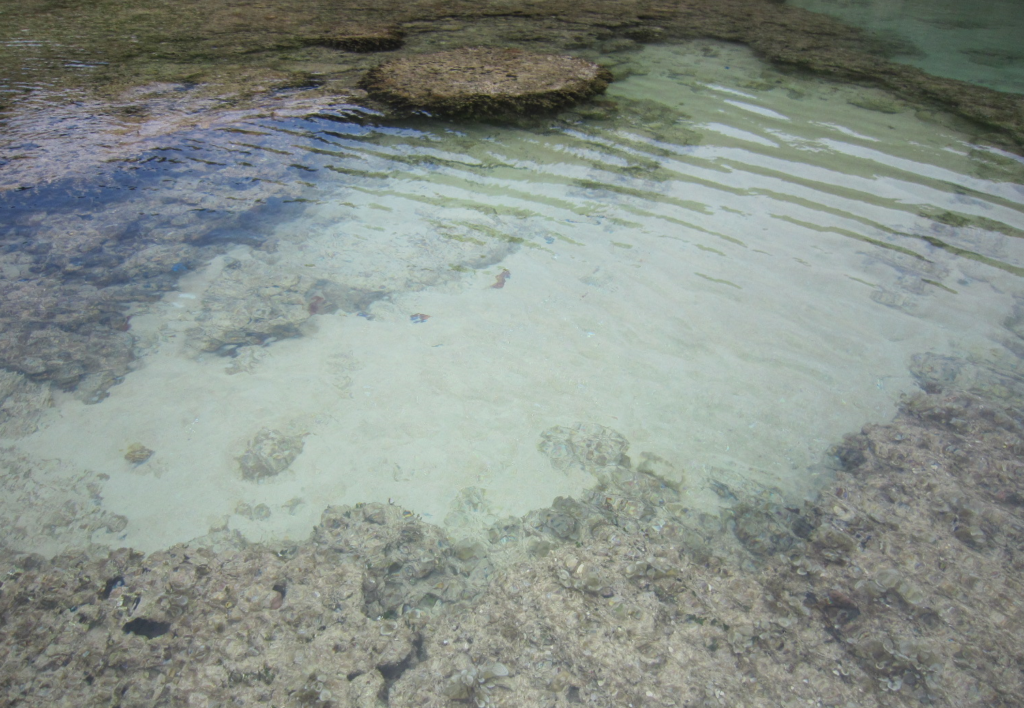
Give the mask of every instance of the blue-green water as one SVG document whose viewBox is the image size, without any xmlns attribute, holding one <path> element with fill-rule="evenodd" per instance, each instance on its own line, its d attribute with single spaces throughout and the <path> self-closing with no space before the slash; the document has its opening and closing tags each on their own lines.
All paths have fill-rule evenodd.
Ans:
<svg viewBox="0 0 1024 708">
<path fill-rule="evenodd" d="M 1024 93 L 1024 50 L 1021 39 L 1024 35 L 1024 13 L 1018 0 L 996 0 L 980 3 L 965 3 L 954 0 L 929 1 L 923 0 L 908 0 L 893 3 L 882 0 L 789 0 L 788 4 L 833 16 L 851 24 L 866 29 L 888 46 L 894 60 L 916 66 L 931 74 L 956 79 L 1006 92 Z"/>
</svg>

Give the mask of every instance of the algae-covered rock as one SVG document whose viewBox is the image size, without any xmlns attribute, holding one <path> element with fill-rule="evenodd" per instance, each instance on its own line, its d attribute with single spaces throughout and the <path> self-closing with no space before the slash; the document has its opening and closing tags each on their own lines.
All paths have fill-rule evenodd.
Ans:
<svg viewBox="0 0 1024 708">
<path fill-rule="evenodd" d="M 261 429 L 249 443 L 245 452 L 238 460 L 244 479 L 257 481 L 280 474 L 296 459 L 303 449 L 302 436 L 287 435 L 277 430 Z"/>
<path fill-rule="evenodd" d="M 514 49 L 473 48 L 427 54 L 399 59 L 380 65 L 367 73 L 359 84 L 373 96 L 402 109 L 426 111 L 445 115 L 471 117 L 532 114 L 552 111 L 577 103 L 602 92 L 612 80 L 610 72 L 597 64 L 571 56 L 533 53 Z"/>
<path fill-rule="evenodd" d="M 124 456 L 124 460 L 137 465 L 146 462 L 155 452 L 140 443 L 131 443 L 128 447 Z"/>
<path fill-rule="evenodd" d="M 380 26 L 348 24 L 339 26 L 317 38 L 315 43 L 341 50 L 362 53 L 394 50 L 402 46 L 404 34 L 399 28 L 389 25 Z"/>
</svg>

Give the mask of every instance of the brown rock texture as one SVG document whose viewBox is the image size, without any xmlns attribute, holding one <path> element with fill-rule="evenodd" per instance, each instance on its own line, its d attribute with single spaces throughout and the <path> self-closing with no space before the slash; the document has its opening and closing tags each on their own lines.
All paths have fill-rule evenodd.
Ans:
<svg viewBox="0 0 1024 708">
<path fill-rule="evenodd" d="M 392 25 L 382 26 L 342 25 L 320 37 L 314 43 L 350 52 L 365 53 L 395 50 L 402 46 L 404 34 L 400 29 Z"/>
<path fill-rule="evenodd" d="M 1015 395 L 1000 401 L 962 390 L 943 389 L 906 398 L 892 423 L 867 426 L 833 448 L 834 477 L 814 500 L 788 502 L 771 490 L 736 490 L 735 503 L 718 517 L 694 513 L 685 506 L 685 492 L 620 456 L 603 489 L 555 501 L 551 508 L 501 520 L 476 537 L 458 539 L 393 504 L 329 507 L 308 540 L 278 547 L 220 539 L 221 549 L 180 545 L 147 557 L 124 548 L 98 556 L 68 554 L 51 559 L 2 551 L 0 559 L 0 697 L 11 706 L 109 705 L 140 706 L 252 705 L 417 708 L 571 706 L 850 706 L 884 708 L 1022 705 L 1022 540 L 1024 417 Z M 591 441 L 608 439 L 608 429 L 575 427 Z"/>
<path fill-rule="evenodd" d="M 388 62 L 369 71 L 360 83 L 372 96 L 400 108 L 453 116 L 478 117 L 540 113 L 559 109 L 603 92 L 612 79 L 609 71 L 594 63 L 570 56 L 534 53 L 512 49 L 470 48 L 409 57 Z"/>
</svg>

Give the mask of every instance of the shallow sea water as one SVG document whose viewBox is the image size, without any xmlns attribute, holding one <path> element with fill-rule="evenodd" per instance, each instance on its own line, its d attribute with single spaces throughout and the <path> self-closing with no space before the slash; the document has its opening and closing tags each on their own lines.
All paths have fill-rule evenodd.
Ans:
<svg viewBox="0 0 1024 708">
<path fill-rule="evenodd" d="M 1024 93 L 1024 52 L 1020 39 L 1024 32 L 1024 15 L 1017 0 L 992 0 L 982 3 L 967 4 L 950 0 L 908 0 L 896 3 L 878 0 L 791 0 L 789 4 L 816 12 L 832 15 L 852 25 L 862 27 L 884 41 L 897 61 L 914 65 L 932 74 L 961 80 L 1006 92 Z"/>
<path fill-rule="evenodd" d="M 192 259 L 172 265 L 174 287 L 154 301 L 128 303 L 133 369 L 94 399 L 70 391 L 26 397 L 5 428 L 2 522 L 10 546 L 49 554 L 90 543 L 151 551 L 222 528 L 255 540 L 305 539 L 326 505 L 388 500 L 465 534 L 596 485 L 588 471 L 558 469 L 537 446 L 554 426 L 600 425 L 624 435 L 634 464 L 645 460 L 683 488 L 687 508 L 714 513 L 733 490 L 775 488 L 798 500 L 829 478 L 828 448 L 865 423 L 890 419 L 901 394 L 916 390 L 911 357 L 923 352 L 1011 362 L 1004 322 L 1023 290 L 1024 164 L 1019 157 L 972 142 L 963 125 L 941 113 L 901 103 L 878 91 L 782 73 L 735 45 L 700 40 L 600 56 L 621 76 L 595 104 L 525 127 L 452 125 L 428 119 L 389 125 L 356 108 L 337 107 L 309 117 L 249 118 L 154 138 L 146 152 L 87 167 L 4 203 L 19 229 L 68 227 L 76 221 L 185 234 L 209 217 Z M 246 479 L 240 461 L 263 430 L 289 441 L 288 468 L 262 479 Z M 154 451 L 144 462 L 125 459 L 134 444 Z"/>
</svg>

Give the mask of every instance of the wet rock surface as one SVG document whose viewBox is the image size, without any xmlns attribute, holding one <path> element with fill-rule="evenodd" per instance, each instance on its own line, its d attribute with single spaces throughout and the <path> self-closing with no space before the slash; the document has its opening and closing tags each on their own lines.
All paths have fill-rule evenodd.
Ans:
<svg viewBox="0 0 1024 708">
<path fill-rule="evenodd" d="M 1024 414 L 1014 400 L 996 400 L 949 387 L 907 398 L 891 424 L 867 426 L 832 449 L 836 475 L 815 500 L 795 503 L 771 491 L 736 491 L 734 504 L 717 519 L 687 510 L 685 485 L 668 479 L 665 462 L 648 455 L 636 466 L 620 458 L 617 476 L 579 499 L 561 498 L 550 508 L 496 522 L 478 537 L 452 541 L 443 531 L 394 505 L 378 504 L 328 508 L 309 540 L 289 547 L 235 544 L 220 549 L 180 546 L 146 557 L 123 549 L 98 558 L 7 555 L 3 564 L 0 686 L 11 705 L 89 704 L 117 692 L 122 704 L 223 705 L 239 701 L 284 705 L 391 706 L 673 705 L 1008 706 L 1021 705 L 1022 570 L 1014 552 L 1024 538 Z"/>
<path fill-rule="evenodd" d="M 337 26 L 320 37 L 316 38 L 315 43 L 346 51 L 363 53 L 388 51 L 397 49 L 403 45 L 404 32 L 396 26 L 362 26 L 357 24 Z"/>
<path fill-rule="evenodd" d="M 1019 371 L 924 355 L 912 367 L 927 394 L 907 400 L 893 424 L 868 427 L 835 448 L 836 478 L 813 503 L 792 502 L 773 492 L 721 488 L 733 507 L 719 519 L 688 511 L 684 476 L 651 455 L 627 458 L 628 440 L 591 422 L 551 429 L 542 439 L 556 469 L 581 468 L 597 476 L 597 489 L 457 539 L 390 504 L 328 509 L 311 539 L 291 546 L 180 546 L 146 557 L 130 551 L 44 558 L 0 552 L 0 693 L 9 705 L 270 705 L 401 706 L 658 705 L 1015 706 L 1023 704 L 1021 635 L 1022 421 Z M 50 403 L 49 381 L 95 403 L 134 366 L 131 309 L 176 288 L 179 277 L 232 243 L 261 244 L 266 225 L 248 229 L 243 215 L 268 198 L 297 195 L 297 188 L 254 187 L 235 208 L 214 212 L 198 178 L 165 194 L 157 215 L 139 216 L 131 199 L 81 217 L 76 210 L 47 210 L 45 223 L 12 207 L 27 194 L 8 190 L 0 260 L 0 425 L 8 437 L 29 434 Z M 617 52 L 635 43 L 703 36 L 747 43 L 768 59 L 848 80 L 879 84 L 903 100 L 942 106 L 976 122 L 977 137 L 1022 148 L 1024 115 L 1021 100 L 887 62 L 870 39 L 834 21 L 768 2 L 611 3 L 600 2 L 527 4 L 510 11 L 478 3 L 381 5 L 365 12 L 364 28 L 400 23 L 412 55 L 490 38 L 546 52 Z M 150 28 L 142 38 L 167 65 L 141 60 L 138 47 L 89 74 L 119 130 L 133 131 L 172 104 L 164 95 L 187 95 L 190 102 L 167 132 L 180 129 L 214 93 L 273 96 L 275 91 L 308 91 L 310 107 L 325 96 L 359 96 L 357 82 L 380 58 L 360 56 L 373 32 L 298 29 L 309 13 L 280 18 L 270 39 L 241 19 L 194 6 L 179 25 Z M 373 282 L 340 282 L 246 265 L 258 288 L 239 288 L 229 274 L 208 292 L 207 314 L 187 336 L 197 351 L 233 355 L 300 332 L 306 318 L 339 310 L 358 313 L 391 290 Z M 4 476 L 32 482 L 1 500 L 12 541 L 118 536 L 129 521 L 100 509 L 105 473 L 86 471 L 69 482 L 52 463 L 35 468 L 14 447 L 0 450 Z M 279 474 L 302 448 L 269 432 L 248 453 L 250 479 Z M 20 188 L 34 149 L 4 145 L 4 189 Z M 499 260 L 506 246 L 478 255 L 454 246 L 436 262 L 468 269 Z M 27 523 L 18 516 L 45 488 L 60 488 L 53 513 Z M 297 69 L 278 68 L 282 53 L 304 49 Z M 402 288 L 420 288 L 441 269 L 403 279 Z M 1019 339 L 1024 318 L 1017 312 L 1006 327 Z M 85 12 L 70 10 L 60 16 L 61 31 Z M 396 51 L 391 29 L 373 47 Z M 213 50 L 224 61 L 197 73 Z M 128 463 L 148 464 L 144 447 Z M 158 89 L 152 76 L 180 81 Z M 138 64 L 140 76 L 116 74 Z M 261 503 L 249 518 L 271 513 Z"/>
<path fill-rule="evenodd" d="M 28 6 L 11 11 L 8 68 L 19 75 L 28 65 L 33 75 L 18 80 L 85 89 L 115 100 L 106 110 L 135 120 L 156 108 L 138 100 L 160 85 L 203 86 L 198 92 L 206 102 L 231 108 L 282 91 L 306 91 L 311 95 L 354 96 L 359 81 L 379 60 L 363 52 L 394 49 L 416 55 L 462 47 L 488 46 L 551 53 L 609 50 L 624 43 L 704 38 L 746 43 L 768 60 L 838 78 L 878 85 L 909 101 L 941 106 L 984 127 L 992 139 L 1007 143 L 1019 152 L 1024 144 L 1024 105 L 1020 97 L 936 76 L 886 58 L 905 51 L 827 16 L 767 0 L 657 0 L 650 2 L 609 0 L 510 3 L 455 2 L 439 4 L 426 0 L 372 5 L 343 2 L 277 0 L 258 13 L 244 14 L 216 3 L 189 3 L 183 12 L 179 3 L 160 2 L 149 5 L 143 21 L 131 3 L 115 10 L 88 5 L 68 7 L 59 19 Z M 68 21 L 97 29 L 81 36 L 80 54 L 97 62 L 87 74 L 68 69 L 64 62 L 30 61 L 33 43 L 20 44 L 25 29 L 34 40 L 68 39 L 62 31 Z M 99 23 L 95 12 L 107 13 Z"/>
<path fill-rule="evenodd" d="M 372 96 L 401 109 L 465 117 L 502 116 L 551 112 L 577 103 L 602 92 L 612 80 L 611 73 L 597 64 L 567 55 L 541 54 L 514 49 L 473 48 L 420 55 L 393 60 L 370 70 L 360 83 Z"/>
</svg>

